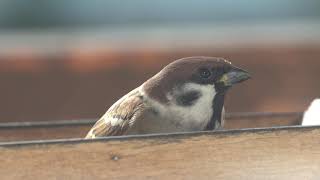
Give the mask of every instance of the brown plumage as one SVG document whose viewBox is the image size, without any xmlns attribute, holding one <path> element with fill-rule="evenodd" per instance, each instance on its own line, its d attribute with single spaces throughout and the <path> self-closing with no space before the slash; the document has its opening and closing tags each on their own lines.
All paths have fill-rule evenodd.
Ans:
<svg viewBox="0 0 320 180">
<path fill-rule="evenodd" d="M 143 107 L 144 105 L 141 97 L 138 90 L 136 89 L 135 89 L 128 94 L 126 98 L 122 98 L 113 106 L 114 107 L 109 109 L 105 115 L 97 121 L 90 131 L 86 137 L 87 138 L 92 138 L 106 135 L 106 134 L 110 136 L 115 136 L 125 134 L 129 127 L 134 124 L 136 119 L 140 117 L 143 113 L 144 108 Z M 113 125 L 112 125 L 110 120 L 108 123 L 108 118 L 110 119 L 112 118 L 117 119 L 121 119 L 124 121 L 121 123 L 117 123 Z"/>
<path fill-rule="evenodd" d="M 175 61 L 167 66 L 157 74 L 135 89 L 120 99 L 113 105 L 109 109 L 101 119 L 99 119 L 89 132 L 86 138 L 94 138 L 104 136 L 112 136 L 128 134 L 136 134 L 189 131 L 208 130 L 220 129 L 223 125 L 223 119 L 224 111 L 223 106 L 225 93 L 232 85 L 243 81 L 249 78 L 249 74 L 241 69 L 234 66 L 229 62 L 221 58 L 207 57 L 190 57 Z"/>
</svg>

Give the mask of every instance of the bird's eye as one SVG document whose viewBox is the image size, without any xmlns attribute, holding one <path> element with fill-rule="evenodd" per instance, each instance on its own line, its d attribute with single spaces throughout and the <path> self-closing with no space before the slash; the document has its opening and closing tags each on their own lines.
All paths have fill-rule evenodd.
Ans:
<svg viewBox="0 0 320 180">
<path fill-rule="evenodd" d="M 205 78 L 205 79 L 210 77 L 211 75 L 211 74 L 210 70 L 206 69 L 200 69 L 200 74 L 201 78 Z"/>
</svg>

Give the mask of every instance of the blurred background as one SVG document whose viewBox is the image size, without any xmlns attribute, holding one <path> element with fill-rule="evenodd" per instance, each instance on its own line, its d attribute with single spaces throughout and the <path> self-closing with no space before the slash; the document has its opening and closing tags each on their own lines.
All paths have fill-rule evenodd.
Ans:
<svg viewBox="0 0 320 180">
<path fill-rule="evenodd" d="M 40 121 L 91 118 L 100 117 L 117 99 L 142 83 L 171 61 L 188 56 L 216 56 L 223 57 L 251 72 L 253 78 L 245 83 L 235 86 L 229 93 L 226 102 L 227 112 L 283 112 L 304 111 L 312 100 L 320 95 L 320 20 L 320 0 L 271 0 L 267 1 L 241 0 L 236 1 L 200 0 L 163 0 L 159 1 L 139 0 L 90 0 L 58 0 L 54 1 L 16 0 L 0 0 L 0 122 L 23 121 Z"/>
</svg>

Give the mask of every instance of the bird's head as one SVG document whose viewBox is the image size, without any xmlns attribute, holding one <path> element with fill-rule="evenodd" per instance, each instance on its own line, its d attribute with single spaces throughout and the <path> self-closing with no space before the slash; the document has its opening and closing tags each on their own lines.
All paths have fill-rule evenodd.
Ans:
<svg viewBox="0 0 320 180">
<path fill-rule="evenodd" d="M 234 85 L 250 78 L 249 73 L 233 65 L 225 59 L 212 57 L 204 57 L 189 57 L 176 60 L 165 67 L 157 74 L 146 82 L 143 86 L 144 90 L 149 96 L 163 104 L 174 104 L 183 107 L 196 107 L 197 109 L 208 108 L 207 106 L 212 109 L 211 121 L 216 121 L 211 123 L 207 129 L 215 129 L 216 123 L 220 123 L 222 126 L 221 116 L 224 100 L 224 96 L 228 89 Z"/>
</svg>

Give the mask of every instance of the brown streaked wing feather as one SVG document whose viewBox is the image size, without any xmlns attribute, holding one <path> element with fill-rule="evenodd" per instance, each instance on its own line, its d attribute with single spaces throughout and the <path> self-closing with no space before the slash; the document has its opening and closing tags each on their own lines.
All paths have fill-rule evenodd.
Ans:
<svg viewBox="0 0 320 180">
<path fill-rule="evenodd" d="M 89 132 L 86 137 L 88 139 L 97 137 L 108 136 L 113 136 L 124 135 L 127 131 L 135 122 L 144 111 L 142 97 L 137 89 L 135 89 L 129 93 L 129 94 L 122 98 L 108 110 L 104 116 L 98 120 Z M 118 123 L 111 124 L 111 120 L 115 120 L 113 119 L 118 119 Z"/>
</svg>

